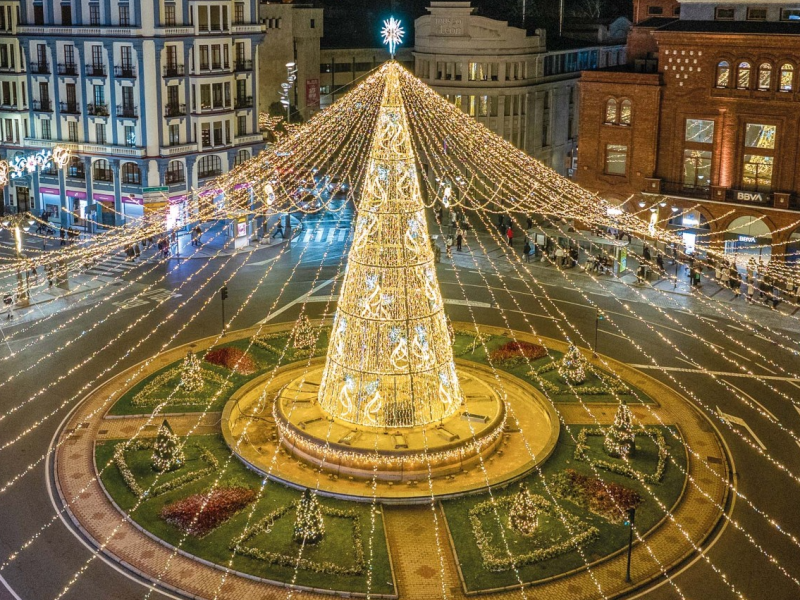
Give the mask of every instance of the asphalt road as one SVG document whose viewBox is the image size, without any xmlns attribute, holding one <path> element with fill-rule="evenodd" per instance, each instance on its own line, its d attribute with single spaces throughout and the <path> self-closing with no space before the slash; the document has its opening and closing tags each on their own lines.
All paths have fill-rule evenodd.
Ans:
<svg viewBox="0 0 800 600">
<path fill-rule="evenodd" d="M 773 337 L 786 347 L 797 343 L 797 329 L 756 336 L 730 311 L 703 308 L 704 320 L 682 311 L 695 309 L 695 301 L 680 295 L 658 302 L 632 296 L 620 284 L 609 284 L 607 290 L 578 275 L 568 280 L 552 269 L 535 264 L 529 273 L 519 273 L 493 249 L 489 262 L 481 251 L 444 259 L 437 269 L 445 299 L 465 302 L 446 306 L 451 319 L 503 326 L 561 339 L 568 337 L 590 347 L 595 337 L 595 304 L 608 315 L 598 326 L 598 351 L 625 363 L 649 366 L 647 373 L 694 397 L 693 402 L 707 406 L 733 457 L 737 487 L 750 503 L 737 498 L 731 517 L 738 527 L 727 525 L 705 557 L 684 566 L 672 580 L 644 593 L 647 599 L 735 597 L 731 587 L 748 599 L 790 600 L 800 597 L 800 588 L 779 569 L 800 578 L 799 549 L 750 505 L 772 517 L 785 531 L 800 536 L 797 486 L 800 475 L 800 447 L 789 431 L 800 431 L 800 412 L 791 401 L 800 399 L 800 360 L 767 339 Z M 276 322 L 296 318 L 309 286 L 325 284 L 315 295 L 338 294 L 341 258 L 346 245 L 336 228 L 335 216 L 326 216 L 322 241 L 298 239 L 280 260 L 267 262 L 281 251 L 275 248 L 211 260 L 185 260 L 155 287 L 175 292 L 142 302 L 127 302 L 176 265 L 161 266 L 118 296 L 115 304 L 88 301 L 43 322 L 1 327 L 0 360 L 25 345 L 25 351 L 0 363 L 0 383 L 13 376 L 0 392 L 0 452 L 0 488 L 22 473 L 12 486 L 0 494 L 0 565 L 14 559 L 0 570 L 0 598 L 44 599 L 56 598 L 69 583 L 67 598 L 111 598 L 122 600 L 142 598 L 147 591 L 135 577 L 101 560 L 88 561 L 93 555 L 76 534 L 58 520 L 49 493 L 47 463 L 41 459 L 63 419 L 102 370 L 120 361 L 103 379 L 155 354 L 167 342 L 171 347 L 220 332 L 220 300 L 215 291 L 226 282 L 229 290 L 228 317 L 253 295 L 230 327 L 237 330 L 264 320 L 278 297 Z M 305 307 L 312 318 L 321 314 L 325 302 L 310 302 Z M 748 375 L 719 355 L 722 351 L 746 368 Z M 125 273 L 121 281 L 133 280 L 146 265 Z M 740 419 L 744 425 L 721 420 L 716 411 Z M 133 322 L 137 324 L 113 343 L 108 343 Z M 618 290 L 622 300 L 616 300 L 608 290 Z M 774 556 L 779 566 L 770 562 L 764 553 Z M 156 591 L 150 598 L 169 597 Z M 131 348 L 149 334 L 147 342 Z"/>
</svg>

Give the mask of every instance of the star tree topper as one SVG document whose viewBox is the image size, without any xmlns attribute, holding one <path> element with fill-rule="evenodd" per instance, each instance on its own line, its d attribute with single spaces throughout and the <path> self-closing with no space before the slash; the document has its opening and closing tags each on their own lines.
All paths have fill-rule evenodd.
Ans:
<svg viewBox="0 0 800 600">
<path fill-rule="evenodd" d="M 401 24 L 401 22 L 393 17 L 388 18 L 390 19 L 384 21 L 384 26 L 382 30 L 383 42 L 388 48 L 391 57 L 394 58 L 397 48 L 402 42 L 405 32 Z"/>
</svg>

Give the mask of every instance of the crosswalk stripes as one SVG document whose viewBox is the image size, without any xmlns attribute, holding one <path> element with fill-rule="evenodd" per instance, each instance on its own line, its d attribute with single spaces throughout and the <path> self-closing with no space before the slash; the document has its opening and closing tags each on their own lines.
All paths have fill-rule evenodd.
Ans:
<svg viewBox="0 0 800 600">
<path fill-rule="evenodd" d="M 350 233 L 350 229 L 333 228 L 321 228 L 317 230 L 309 229 L 305 231 L 302 240 L 303 243 L 318 242 L 323 242 L 323 240 L 327 243 L 340 242 L 344 242 L 348 237 Z"/>
<path fill-rule="evenodd" d="M 120 254 L 111 256 L 104 260 L 94 264 L 84 272 L 87 274 L 97 276 L 118 276 L 136 267 L 137 263 L 126 260 L 124 254 Z"/>
</svg>

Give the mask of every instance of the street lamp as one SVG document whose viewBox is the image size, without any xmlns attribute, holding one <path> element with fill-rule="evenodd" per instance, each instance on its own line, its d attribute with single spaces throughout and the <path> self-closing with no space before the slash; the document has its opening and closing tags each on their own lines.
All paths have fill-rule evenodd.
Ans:
<svg viewBox="0 0 800 600">
<path fill-rule="evenodd" d="M 34 220 L 29 213 L 22 213 L 4 217 L 2 221 L 2 226 L 12 232 L 14 239 L 14 247 L 16 258 L 23 261 L 26 257 L 22 250 L 22 228 L 27 225 L 30 226 L 34 224 Z M 28 286 L 28 272 L 26 267 L 24 279 L 18 265 L 16 274 L 17 276 L 17 303 L 21 306 L 27 306 L 30 300 Z"/>
<path fill-rule="evenodd" d="M 290 123 L 291 119 L 291 100 L 290 96 L 292 88 L 293 88 L 297 78 L 297 67 L 295 62 L 290 62 L 285 64 L 287 71 L 287 81 L 281 84 L 282 91 L 281 92 L 281 98 L 280 103 L 286 108 L 287 114 L 287 123 Z"/>
<path fill-rule="evenodd" d="M 631 583 L 631 561 L 633 538 L 633 532 L 636 509 L 630 507 L 627 511 L 627 517 L 624 523 L 629 527 L 629 539 L 627 557 L 626 582 Z"/>
</svg>

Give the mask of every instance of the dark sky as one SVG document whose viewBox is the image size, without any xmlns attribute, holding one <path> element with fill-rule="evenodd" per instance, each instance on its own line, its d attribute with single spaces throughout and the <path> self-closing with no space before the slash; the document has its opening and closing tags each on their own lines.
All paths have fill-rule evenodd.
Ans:
<svg viewBox="0 0 800 600">
<path fill-rule="evenodd" d="M 380 44 L 379 32 L 382 21 L 392 14 L 403 21 L 410 36 L 407 40 L 407 44 L 413 44 L 413 20 L 426 13 L 425 9 L 430 0 L 319 0 L 325 8 L 325 38 L 322 43 L 327 47 L 375 46 Z M 555 29 L 558 17 L 558 0 L 526 0 L 526 24 L 529 29 L 542 28 L 549 29 L 550 36 Z M 478 13 L 488 17 L 508 21 L 517 26 L 521 25 L 522 0 L 472 0 L 472 5 L 478 9 Z M 630 16 L 632 0 L 593 0 L 600 3 L 603 8 L 603 17 Z M 569 15 L 580 11 L 586 0 L 565 0 L 565 13 Z"/>
</svg>

